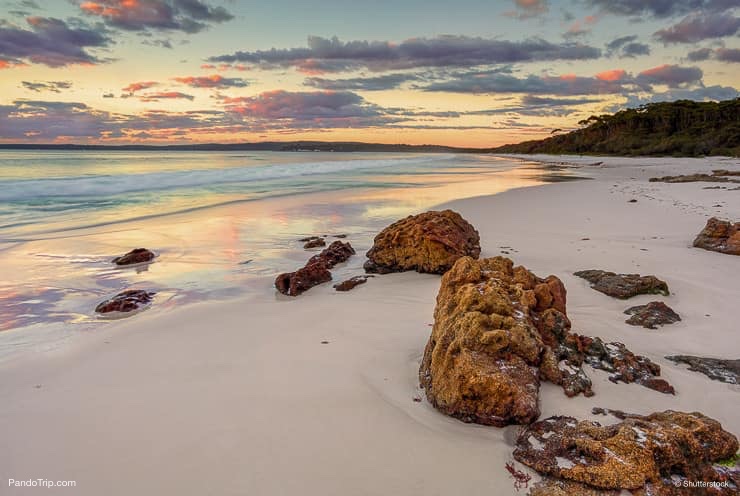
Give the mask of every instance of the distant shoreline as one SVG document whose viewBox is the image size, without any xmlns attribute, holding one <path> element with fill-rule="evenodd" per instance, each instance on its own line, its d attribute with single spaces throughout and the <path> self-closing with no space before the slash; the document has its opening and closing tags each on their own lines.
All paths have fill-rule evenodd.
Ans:
<svg viewBox="0 0 740 496">
<path fill-rule="evenodd" d="M 290 152 L 338 152 L 342 153 L 353 152 L 420 153 L 491 153 L 494 148 L 469 148 L 434 145 L 419 145 L 349 142 L 293 141 L 289 142 L 271 142 L 237 143 L 232 144 L 214 143 L 175 145 L 98 145 L 76 144 L 24 144 L 20 143 L 0 144 L 0 150 L 34 150 L 111 151 L 267 151 Z"/>
</svg>

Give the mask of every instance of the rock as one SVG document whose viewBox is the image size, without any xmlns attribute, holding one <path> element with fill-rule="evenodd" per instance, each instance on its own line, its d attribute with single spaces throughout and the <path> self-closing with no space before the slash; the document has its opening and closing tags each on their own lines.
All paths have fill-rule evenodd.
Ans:
<svg viewBox="0 0 740 496">
<path fill-rule="evenodd" d="M 696 182 L 727 182 L 731 183 L 740 181 L 731 178 L 731 176 L 740 176 L 740 172 L 736 172 L 725 170 L 713 170 L 711 174 L 699 173 L 687 175 L 669 176 L 650 178 L 649 182 L 681 183 Z"/>
<path fill-rule="evenodd" d="M 345 243 L 341 241 L 335 241 L 320 253 L 310 258 L 304 267 L 294 272 L 281 274 L 276 277 L 275 284 L 276 288 L 282 293 L 291 296 L 296 296 L 316 285 L 330 281 L 332 277 L 329 270 L 337 264 L 345 261 L 356 252 L 349 243 Z"/>
<path fill-rule="evenodd" d="M 724 221 L 713 217 L 708 220 L 706 225 L 693 242 L 693 246 L 707 250 L 734 255 L 740 255 L 740 222 L 733 223 L 728 221 Z"/>
<path fill-rule="evenodd" d="M 549 284 L 522 267 L 514 268 L 511 259 L 498 257 L 477 261 L 469 257 L 463 257 L 443 276 L 434 315 L 435 319 L 432 333 L 426 347 L 419 372 L 420 385 L 424 388 L 428 399 L 440 411 L 464 421 L 499 426 L 515 423 L 528 424 L 538 417 L 539 366 L 546 346 L 536 326 L 536 321 L 543 312 L 538 312 L 535 307 L 546 307 L 546 299 L 552 305 L 557 298 L 545 295 L 553 280 Z M 540 300 L 535 293 L 534 286 L 539 286 Z M 565 291 L 563 287 L 559 299 L 565 300 Z M 556 363 L 550 373 L 557 374 Z M 547 307 L 554 312 L 560 312 L 552 307 Z"/>
<path fill-rule="evenodd" d="M 567 396 L 593 395 L 590 380 L 582 368 L 583 363 L 611 372 L 611 381 L 636 382 L 659 391 L 673 393 L 673 388 L 659 377 L 660 367 L 644 357 L 634 355 L 621 343 L 603 343 L 600 339 L 581 336 L 570 331 L 571 324 L 566 315 L 566 289 L 557 277 L 539 278 L 523 267 L 514 267 L 510 258 L 498 257 L 477 261 L 464 256 L 443 276 L 435 310 L 433 329 L 425 350 L 419 372 L 419 380 L 431 404 L 444 413 L 464 421 L 499 426 L 515 423 L 528 424 L 539 416 L 538 397 L 540 380 L 549 381 L 561 386 Z"/>
<path fill-rule="evenodd" d="M 632 199 L 627 202 L 629 203 L 636 203 L 639 201 L 635 199 Z"/>
<path fill-rule="evenodd" d="M 110 262 L 120 266 L 122 266 L 138 264 L 150 262 L 157 256 L 150 250 L 143 248 L 137 248 L 121 256 L 115 258 Z"/>
<path fill-rule="evenodd" d="M 143 290 L 128 290 L 115 295 L 114 297 L 102 302 L 95 308 L 95 312 L 100 314 L 121 313 L 129 313 L 144 309 L 151 304 L 152 300 L 156 293 Z"/>
<path fill-rule="evenodd" d="M 740 384 L 740 359 L 721 359 L 682 355 L 666 356 L 665 358 L 676 363 L 684 363 L 689 365 L 689 370 L 702 373 L 709 377 L 710 379 L 731 384 Z"/>
<path fill-rule="evenodd" d="M 369 277 L 373 277 L 374 276 L 365 275 L 361 276 L 355 276 L 340 283 L 333 285 L 334 289 L 344 292 L 349 291 L 359 285 L 366 283 Z"/>
<path fill-rule="evenodd" d="M 419 272 L 441 274 L 450 269 L 459 258 L 467 256 L 477 259 L 480 253 L 479 233 L 456 212 L 449 210 L 427 212 L 400 220 L 387 227 L 375 237 L 373 246 L 367 253 L 368 260 L 365 264 L 365 270 L 370 273 L 385 273 L 415 270 Z"/>
<path fill-rule="evenodd" d="M 627 299 L 640 294 L 661 294 L 665 296 L 669 295 L 669 291 L 667 283 L 654 276 L 641 276 L 638 274 L 618 274 L 601 270 L 583 270 L 573 274 L 585 279 L 591 283 L 591 287 L 596 290 L 610 296 L 622 299 Z"/>
<path fill-rule="evenodd" d="M 309 236 L 299 239 L 298 241 L 302 243 L 305 243 L 317 240 L 323 238 L 320 236 Z"/>
<path fill-rule="evenodd" d="M 622 343 L 615 342 L 605 343 L 598 337 L 589 337 L 571 333 L 565 338 L 563 346 L 557 349 L 558 358 L 567 360 L 569 365 L 579 367 L 584 363 L 595 369 L 603 370 L 612 374 L 608 377 L 611 382 L 637 383 L 654 390 L 667 394 L 675 394 L 674 388 L 664 380 L 659 378 L 660 372 L 660 366 L 647 358 L 633 353 Z"/>
<path fill-rule="evenodd" d="M 737 494 L 737 485 L 740 480 L 740 471 L 719 466 L 714 463 L 733 457 L 738 449 L 738 439 L 723 429 L 720 423 L 700 413 L 687 413 L 666 411 L 643 416 L 627 414 L 622 422 L 607 427 L 591 421 L 579 421 L 572 417 L 556 416 L 532 424 L 518 434 L 513 455 L 516 460 L 546 476 L 545 483 L 558 487 L 550 478 L 565 481 L 561 492 L 541 492 L 533 494 L 593 495 L 602 494 L 593 490 L 630 490 L 633 494 L 656 495 L 686 495 L 709 494 L 724 495 Z M 729 487 L 716 492 L 702 492 L 675 484 L 684 480 L 695 481 L 726 481 Z"/>
<path fill-rule="evenodd" d="M 649 329 L 656 329 L 658 325 L 662 325 L 675 323 L 681 321 L 680 316 L 663 302 L 654 301 L 644 305 L 629 307 L 624 313 L 632 316 L 624 322 L 628 324 L 636 326 L 642 326 Z"/>
<path fill-rule="evenodd" d="M 319 238 L 317 237 L 305 243 L 303 247 L 305 249 L 309 249 L 326 246 L 326 242 L 323 238 Z"/>
</svg>

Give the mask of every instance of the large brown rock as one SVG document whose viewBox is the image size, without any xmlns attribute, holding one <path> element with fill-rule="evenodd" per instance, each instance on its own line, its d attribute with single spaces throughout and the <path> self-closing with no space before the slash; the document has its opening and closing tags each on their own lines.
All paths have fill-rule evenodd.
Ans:
<svg viewBox="0 0 740 496">
<path fill-rule="evenodd" d="M 541 279 L 522 267 L 515 267 L 510 259 L 499 257 L 476 261 L 469 257 L 460 258 L 443 277 L 437 300 L 433 330 L 426 347 L 419 373 L 420 381 L 430 402 L 441 411 L 464 421 L 501 426 L 513 423 L 530 423 L 538 417 L 539 368 L 547 349 L 536 324 L 546 312 L 557 312 L 560 318 L 550 318 L 568 327 L 567 317 L 554 307 L 565 308 L 565 289 L 557 278 Z M 550 350 L 547 362 L 549 379 L 559 380 L 560 372 Z M 548 339 L 557 340 L 553 331 L 549 330 Z"/>
<path fill-rule="evenodd" d="M 574 275 L 585 279 L 590 282 L 592 288 L 607 295 L 621 299 L 627 299 L 640 294 L 661 294 L 665 296 L 669 296 L 669 291 L 667 283 L 652 275 L 646 276 L 642 276 L 638 274 L 617 274 L 613 272 L 593 269 L 575 272 Z"/>
<path fill-rule="evenodd" d="M 736 494 L 740 475 L 737 470 L 718 467 L 715 463 L 733 457 L 738 449 L 738 439 L 723 429 L 720 423 L 700 413 L 688 413 L 665 411 L 644 416 L 625 414 L 622 423 L 602 427 L 598 422 L 576 420 L 576 418 L 557 416 L 534 423 L 518 435 L 513 456 L 516 460 L 547 476 L 567 481 L 568 495 L 594 494 L 593 489 L 633 491 L 637 494 L 664 495 L 725 495 Z M 727 481 L 728 488 L 714 492 L 681 486 L 686 481 Z"/>
<path fill-rule="evenodd" d="M 734 255 L 740 255 L 740 222 L 733 223 L 728 221 L 724 221 L 713 217 L 708 220 L 706 226 L 699 234 L 694 241 L 693 246 L 707 250 Z"/>
<path fill-rule="evenodd" d="M 368 260 L 365 264 L 365 271 L 373 273 L 385 273 L 415 270 L 419 272 L 441 274 L 449 270 L 460 257 L 467 256 L 477 259 L 480 253 L 479 233 L 459 214 L 451 210 L 427 212 L 400 220 L 387 227 L 375 237 L 373 246 L 367 253 Z"/>
<path fill-rule="evenodd" d="M 496 257 L 477 261 L 463 256 L 442 278 L 434 315 L 433 329 L 425 350 L 419 372 L 420 383 L 431 403 L 442 412 L 465 421 L 500 426 L 515 423 L 528 424 L 539 416 L 538 397 L 540 380 L 545 380 L 560 385 L 567 396 L 592 395 L 591 382 L 582 367 L 583 363 L 610 371 L 612 381 L 635 382 L 670 394 L 674 391 L 666 382 L 656 378 L 661 369 L 645 357 L 634 355 L 620 343 L 603 343 L 600 339 L 580 336 L 570 331 L 571 324 L 566 315 L 566 289 L 556 276 L 541 279 L 523 267 L 514 267 L 510 258 Z"/>
<path fill-rule="evenodd" d="M 289 273 L 285 273 L 278 275 L 275 281 L 275 287 L 282 293 L 291 296 L 296 296 L 316 285 L 332 280 L 330 269 L 337 264 L 345 261 L 356 252 L 349 242 L 345 243 L 341 241 L 335 241 L 320 253 L 310 258 L 304 267 L 294 272 Z"/>
</svg>

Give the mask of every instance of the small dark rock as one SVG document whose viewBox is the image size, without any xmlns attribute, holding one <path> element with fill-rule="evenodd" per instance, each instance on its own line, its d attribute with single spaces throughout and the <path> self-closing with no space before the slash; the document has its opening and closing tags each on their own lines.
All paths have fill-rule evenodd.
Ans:
<svg viewBox="0 0 740 496">
<path fill-rule="evenodd" d="M 683 363 L 689 365 L 689 370 L 702 373 L 709 377 L 710 379 L 731 384 L 740 384 L 740 359 L 721 359 L 682 355 L 668 356 L 665 358 L 676 363 Z"/>
<path fill-rule="evenodd" d="M 150 262 L 157 256 L 150 250 L 143 248 L 137 248 L 121 256 L 114 258 L 111 262 L 119 266 L 133 265 Z"/>
<path fill-rule="evenodd" d="M 300 242 L 305 243 L 321 239 L 323 238 L 320 236 L 308 236 L 310 237 L 305 237 L 298 240 Z"/>
<path fill-rule="evenodd" d="M 590 282 L 592 288 L 607 295 L 621 299 L 627 299 L 640 294 L 662 294 L 667 297 L 669 294 L 668 284 L 654 276 L 641 276 L 638 274 L 618 274 L 601 270 L 585 270 L 573 273 L 578 277 L 583 278 Z"/>
<path fill-rule="evenodd" d="M 632 199 L 627 202 L 629 203 L 636 203 L 639 201 L 635 199 Z"/>
<path fill-rule="evenodd" d="M 153 297 L 156 293 L 143 290 L 127 290 L 116 295 L 112 298 L 101 303 L 95 308 L 95 312 L 102 314 L 107 314 L 113 312 L 128 313 L 140 310 L 149 305 L 152 301 Z"/>
<path fill-rule="evenodd" d="M 323 340 L 325 341 L 321 341 L 321 344 L 329 344 L 329 341 Z"/>
<path fill-rule="evenodd" d="M 363 275 L 359 276 L 355 276 L 340 283 L 333 285 L 334 289 L 344 292 L 349 291 L 359 285 L 366 283 L 369 277 L 374 277 L 371 275 Z"/>
<path fill-rule="evenodd" d="M 642 326 L 649 329 L 656 329 L 658 325 L 662 325 L 675 323 L 681 321 L 680 316 L 663 302 L 656 301 L 647 304 L 628 308 L 624 313 L 632 316 L 624 322 L 628 324 L 636 326 Z"/>
<path fill-rule="evenodd" d="M 337 234 L 332 236 L 335 238 L 337 238 L 342 239 L 347 238 L 348 235 L 346 234 Z"/>
</svg>

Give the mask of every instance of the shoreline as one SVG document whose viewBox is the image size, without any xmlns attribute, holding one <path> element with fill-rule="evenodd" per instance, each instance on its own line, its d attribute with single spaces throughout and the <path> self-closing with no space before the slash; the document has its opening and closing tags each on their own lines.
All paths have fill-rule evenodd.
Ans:
<svg viewBox="0 0 740 496">
<path fill-rule="evenodd" d="M 208 302 L 154 315 L 141 314 L 94 332 L 80 346 L 1 364 L 0 419 L 7 427 L 0 439 L 7 448 L 0 456 L 3 477 L 19 479 L 34 477 L 78 481 L 75 494 L 127 494 L 132 491 L 189 494 L 424 494 L 517 495 L 504 464 L 510 460 L 515 426 L 501 429 L 461 423 L 438 412 L 424 399 L 418 403 L 417 366 L 429 335 L 439 276 L 404 272 L 378 277 L 346 294 L 337 293 L 326 283 L 295 299 L 262 292 L 227 302 Z M 648 177 L 710 170 L 715 162 L 740 171 L 738 159 L 664 159 L 604 158 L 601 166 L 588 166 L 594 157 L 558 157 L 594 179 L 518 188 L 496 194 L 452 201 L 434 208 L 454 208 L 481 233 L 482 258 L 503 254 L 542 277 L 553 274 L 561 278 L 568 291 L 568 314 L 576 332 L 624 343 L 633 351 L 660 364 L 663 377 L 676 387 L 677 396 L 667 396 L 634 384 L 611 384 L 604 372 L 588 369 L 597 396 L 567 399 L 556 385 L 543 384 L 540 393 L 541 419 L 556 414 L 606 421 L 589 413 L 594 406 L 644 413 L 665 410 L 699 411 L 720 421 L 726 430 L 740 435 L 735 405 L 740 386 L 720 383 L 664 359 L 665 355 L 684 354 L 730 358 L 740 357 L 740 342 L 733 338 L 734 302 L 740 301 L 740 265 L 735 257 L 689 247 L 709 216 L 740 218 L 740 193 L 724 190 L 705 190 L 706 183 L 668 184 L 647 182 Z M 670 297 L 640 296 L 626 301 L 613 299 L 593 290 L 572 272 L 591 268 L 656 275 L 670 284 Z M 625 325 L 624 308 L 654 300 L 664 300 L 683 317 L 679 323 L 652 330 Z M 359 249 L 353 264 L 365 258 Z"/>
</svg>

